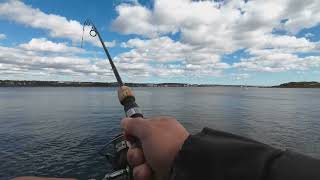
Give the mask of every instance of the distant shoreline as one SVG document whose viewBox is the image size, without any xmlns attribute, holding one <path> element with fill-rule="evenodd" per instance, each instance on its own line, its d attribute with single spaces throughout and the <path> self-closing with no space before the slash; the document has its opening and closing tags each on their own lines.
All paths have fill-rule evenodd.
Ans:
<svg viewBox="0 0 320 180">
<path fill-rule="evenodd" d="M 115 82 L 84 82 L 62 81 L 32 81 L 4 80 L 0 80 L 0 87 L 118 87 L 118 84 Z M 197 84 L 175 83 L 125 83 L 125 85 L 132 87 L 221 87 L 264 87 L 262 86 L 254 86 L 234 85 L 227 85 L 205 84 Z"/>
<path fill-rule="evenodd" d="M 259 88 L 320 88 L 320 83 L 313 81 L 311 82 L 292 82 L 281 84 L 277 86 L 263 86 L 241 85 L 230 85 L 208 84 L 196 84 L 176 83 L 126 83 L 127 86 L 134 87 L 231 87 L 248 88 L 252 87 Z M 0 87 L 116 87 L 118 86 L 116 82 L 85 82 L 63 81 L 35 81 L 15 80 L 0 80 Z"/>
<path fill-rule="evenodd" d="M 309 82 L 292 82 L 280 84 L 279 86 L 272 86 L 272 88 L 320 88 L 320 83 L 315 81 L 311 81 Z"/>
</svg>

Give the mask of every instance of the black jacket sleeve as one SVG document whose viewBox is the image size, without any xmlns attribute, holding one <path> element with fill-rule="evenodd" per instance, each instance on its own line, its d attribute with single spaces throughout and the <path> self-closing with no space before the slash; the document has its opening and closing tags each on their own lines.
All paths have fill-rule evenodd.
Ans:
<svg viewBox="0 0 320 180">
<path fill-rule="evenodd" d="M 257 180 L 320 180 L 320 160 L 315 159 L 293 152 L 280 150 L 259 142 L 239 136 L 224 132 L 204 128 L 202 132 L 196 135 L 189 136 L 182 147 L 176 158 L 172 169 L 171 178 L 173 180 Z"/>
</svg>

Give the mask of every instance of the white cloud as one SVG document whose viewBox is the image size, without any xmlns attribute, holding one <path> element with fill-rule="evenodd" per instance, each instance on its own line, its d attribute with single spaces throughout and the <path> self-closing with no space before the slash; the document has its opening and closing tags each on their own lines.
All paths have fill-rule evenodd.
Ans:
<svg viewBox="0 0 320 180">
<path fill-rule="evenodd" d="M 206 64 L 208 65 L 218 63 L 220 62 L 220 56 L 214 53 L 211 49 L 207 48 L 193 46 L 179 42 L 180 41 L 175 41 L 170 38 L 166 36 L 161 37 L 152 39 L 144 40 L 136 38 L 135 39 L 131 39 L 125 43 L 122 44 L 122 46 L 128 48 L 133 48 L 129 52 L 123 53 L 116 57 L 118 59 L 121 61 L 132 62 L 136 62 L 141 61 L 145 62 L 152 61 L 160 63 L 167 62 L 171 62 L 180 61 L 185 63 L 198 64 Z"/>
<path fill-rule="evenodd" d="M 305 28 L 309 28 L 318 25 L 320 20 L 320 1 L 316 0 L 307 0 L 303 1 L 297 0 L 287 0 L 285 8 L 286 7 L 283 17 L 284 15 L 283 19 L 288 19 L 283 25 L 282 27 L 286 30 L 290 32 L 295 33 L 299 32 L 301 29 Z"/>
<path fill-rule="evenodd" d="M 73 54 L 59 53 L 54 53 L 60 51 L 60 49 L 54 46 L 58 44 L 53 43 L 52 47 L 46 47 L 49 49 L 39 49 L 38 46 L 29 46 L 30 42 L 23 48 L 20 46 L 16 48 L 0 46 L 0 73 L 2 76 L 19 77 L 23 79 L 29 78 L 32 76 L 37 78 L 35 79 L 40 79 L 44 76 L 57 78 L 66 77 L 72 78 L 72 80 L 82 81 L 86 80 L 97 81 L 101 80 L 106 81 L 115 81 L 115 79 L 109 63 L 105 58 L 101 59 L 97 58 L 85 58 L 77 56 Z M 129 77 L 144 77 L 153 75 L 153 67 L 146 63 L 127 63 L 115 62 L 116 65 L 124 78 L 125 80 Z M 40 53 L 44 51 L 52 53 Z M 140 79 L 135 79 L 136 83 Z M 48 43 L 46 40 L 44 43 Z"/>
<path fill-rule="evenodd" d="M 306 33 L 305 36 L 307 38 L 313 37 L 315 35 L 312 33 Z"/>
<path fill-rule="evenodd" d="M 77 53 L 84 52 L 84 50 L 76 47 L 71 47 L 69 46 L 65 43 L 57 43 L 50 41 L 45 38 L 32 38 L 28 43 L 22 44 L 19 45 L 20 48 L 27 50 L 40 52 L 44 52 L 63 53 Z"/>
<path fill-rule="evenodd" d="M 148 39 L 133 39 L 121 45 L 133 49 L 116 57 L 122 61 L 131 62 L 167 62 L 180 61 L 184 63 L 186 69 L 193 70 L 202 69 L 202 72 L 208 72 L 229 67 L 230 65 L 220 60 L 222 56 L 236 51 L 240 49 L 246 49 L 252 57 L 235 64 L 231 67 L 262 71 L 280 71 L 296 69 L 306 69 L 316 66 L 317 60 L 309 61 L 309 58 L 299 58 L 295 54 L 300 53 L 319 52 L 319 42 L 312 42 L 308 39 L 303 37 L 299 38 L 293 35 L 302 29 L 313 27 L 319 24 L 320 1 L 314 0 L 301 1 L 297 0 L 290 0 L 268 1 L 263 0 L 251 1 L 245 1 L 233 0 L 221 2 L 212 1 L 172 0 L 155 0 L 152 9 L 146 7 L 139 4 L 122 4 L 116 7 L 118 16 L 113 22 L 113 29 L 124 34 L 135 34 L 143 36 Z M 179 33 L 180 39 L 175 42 L 165 35 Z M 286 35 L 273 33 L 278 30 L 283 30 L 287 32 Z M 270 55 L 261 55 L 261 53 L 267 53 Z M 273 52 L 276 57 L 272 57 Z"/>
<path fill-rule="evenodd" d="M 175 42 L 171 39 L 168 37 L 162 37 L 158 38 L 146 40 L 138 39 L 139 38 L 131 39 L 122 45 L 123 47 L 132 48 L 134 48 L 128 52 L 124 53 L 117 57 L 118 58 L 122 61 L 128 61 L 133 62 L 142 61 L 146 62 L 147 61 L 168 62 L 173 61 L 182 60 L 186 59 L 187 53 L 191 51 L 192 47 L 183 44 L 179 42 Z"/>
<path fill-rule="evenodd" d="M 6 19 L 35 28 L 43 29 L 48 30 L 51 37 L 60 38 L 67 38 L 77 43 L 81 41 L 82 34 L 83 28 L 82 24 L 75 20 L 69 20 L 65 17 L 53 14 L 48 14 L 25 4 L 23 2 L 15 0 L 10 0 L 7 2 L 0 3 L 0 19 Z M 100 47 L 100 43 L 97 38 L 91 37 L 87 31 L 84 35 L 84 41 Z M 85 29 L 88 30 L 88 27 Z"/>
<path fill-rule="evenodd" d="M 150 68 L 151 73 L 156 71 L 155 75 L 165 75 L 170 72 L 174 75 L 185 75 L 185 76 L 198 74 L 207 75 L 211 74 L 213 75 L 220 74 L 221 69 L 226 69 L 231 66 L 226 63 L 221 62 L 219 55 L 213 53 L 210 49 L 206 48 L 200 48 L 181 43 L 182 42 L 176 42 L 166 36 L 161 37 L 147 40 L 137 39 L 132 39 L 121 45 L 127 48 L 133 48 L 128 52 L 123 53 L 115 57 L 118 62 L 135 63 L 148 63 L 153 64 L 154 69 Z M 168 65 L 163 65 L 164 63 L 168 63 Z"/>
<path fill-rule="evenodd" d="M 132 34 L 136 32 L 141 32 L 145 34 L 147 34 L 151 36 L 155 36 L 157 32 L 156 31 L 153 26 L 149 24 L 149 21 L 151 21 L 151 12 L 146 8 L 139 5 L 130 5 L 126 4 L 124 5 L 120 5 L 116 7 L 116 9 L 119 13 L 120 14 L 114 22 L 113 25 L 113 29 L 117 31 L 121 32 L 125 34 Z"/>
<path fill-rule="evenodd" d="M 0 32 L 0 40 L 6 39 L 6 35 L 5 34 L 1 34 Z"/>
<path fill-rule="evenodd" d="M 231 76 L 233 79 L 238 80 L 242 80 L 250 78 L 250 74 L 246 73 L 232 73 Z"/>
<path fill-rule="evenodd" d="M 110 42 L 105 41 L 104 43 L 106 47 L 112 47 L 116 46 L 116 41 L 114 40 Z M 100 44 L 99 45 L 100 47 Z"/>
<path fill-rule="evenodd" d="M 59 75 L 64 74 L 75 75 L 102 76 L 111 77 L 112 73 L 109 68 L 100 66 L 98 61 L 94 61 L 90 59 L 77 57 L 78 56 L 65 56 L 59 55 L 51 56 L 53 55 L 48 56 L 44 54 L 38 54 L 35 52 L 18 48 L 11 48 L 0 46 L 0 67 L 2 68 L 2 72 L 8 72 L 25 73 L 26 76 L 30 73 L 39 72 L 50 74 L 54 74 Z"/>
<path fill-rule="evenodd" d="M 206 1 L 178 0 L 173 1 L 169 0 L 155 0 L 153 10 L 147 8 L 139 4 L 132 5 L 128 4 L 120 4 L 116 9 L 119 15 L 114 21 L 114 28 L 120 32 L 127 34 L 139 34 L 148 36 L 152 36 L 167 33 L 174 33 L 180 30 L 187 39 L 193 38 L 189 32 L 196 31 L 199 33 L 206 33 L 211 39 L 210 34 L 221 35 L 234 34 L 234 32 L 254 32 L 259 33 L 271 32 L 274 28 L 279 26 L 283 20 L 287 19 L 287 21 L 281 25 L 283 29 L 287 29 L 293 32 L 297 32 L 303 28 L 315 26 L 319 23 L 320 7 L 319 1 L 315 0 L 299 1 L 301 0 L 287 0 L 269 1 L 261 0 L 244 2 L 246 1 L 233 0 L 224 2 Z M 212 33 L 207 33 L 210 29 Z"/>
<path fill-rule="evenodd" d="M 294 36 L 301 30 L 319 25 L 320 1 L 314 0 L 281 0 L 273 1 L 259 0 L 253 1 L 231 0 L 222 2 L 212 1 L 173 0 L 153 0 L 151 8 L 143 6 L 134 0 L 125 0 L 115 8 L 118 14 L 111 25 L 115 31 L 125 34 L 134 34 L 142 36 L 123 42 L 120 46 L 127 48 L 126 52 L 119 54 L 114 58 L 119 69 L 125 77 L 176 76 L 220 76 L 227 68 L 236 68 L 248 71 L 255 71 L 278 72 L 292 70 L 306 70 L 310 68 L 319 67 L 319 56 L 298 57 L 299 53 L 310 53 L 317 54 L 320 50 L 320 42 L 313 42 L 308 39 L 309 35 L 302 37 Z M 15 73 L 20 68 L 22 72 L 41 73 L 46 72 L 56 74 L 62 73 L 76 75 L 86 74 L 97 75 L 111 75 L 111 70 L 105 71 L 109 66 L 108 62 L 97 59 L 80 58 L 74 54 L 65 54 L 69 52 L 76 53 L 82 51 L 63 43 L 58 43 L 43 39 L 34 38 L 29 42 L 21 45 L 17 48 L 0 47 L 0 68 L 8 68 L 6 72 Z M 9 20 L 35 28 L 47 30 L 52 38 L 67 38 L 76 43 L 81 42 L 82 26 L 78 21 L 68 19 L 62 16 L 43 12 L 19 1 L 11 0 L 7 2 L 0 3 L 0 18 Z M 245 49 L 250 57 L 241 59 L 241 61 L 231 64 L 222 60 L 224 55 L 232 53 L 240 49 Z M 101 46 L 97 39 L 93 39 L 86 31 L 84 41 L 97 46 Z M 248 78 L 248 73 L 241 73 L 233 78 Z M 105 42 L 108 47 L 116 46 L 116 41 Z M 45 53 L 39 54 L 39 52 L 55 52 L 49 56 Z M 174 39 L 169 37 L 174 34 Z M 282 33 L 276 33 L 279 29 Z"/>
<path fill-rule="evenodd" d="M 314 42 L 310 42 L 308 39 L 304 38 L 298 38 L 294 36 L 289 36 L 285 35 L 279 36 L 281 35 L 265 35 L 252 40 L 252 43 L 256 45 L 251 47 L 250 50 L 257 50 L 255 49 L 262 50 L 266 50 L 264 49 L 271 50 L 278 50 L 282 52 L 308 52 L 316 50 L 317 45 L 318 44 Z"/>
<path fill-rule="evenodd" d="M 153 37 L 168 33 L 172 33 L 181 32 L 182 40 L 188 44 L 205 46 L 210 47 L 216 51 L 220 51 L 226 53 L 234 51 L 240 48 L 248 48 L 255 47 L 258 40 L 261 39 L 267 43 L 272 42 L 274 38 L 271 34 L 274 29 L 279 27 L 282 20 L 290 18 L 290 21 L 294 21 L 298 18 L 297 13 L 303 17 L 303 12 L 307 11 L 311 15 L 318 15 L 320 11 L 319 1 L 310 1 L 297 4 L 289 0 L 275 1 L 249 1 L 247 2 L 235 0 L 226 2 L 221 6 L 221 2 L 207 1 L 175 0 L 176 1 L 166 0 L 155 0 L 153 11 L 141 5 L 132 5 L 124 4 L 117 6 L 118 17 L 114 20 L 113 25 L 114 29 L 125 34 L 137 34 L 149 37 Z M 315 25 L 320 22 L 320 18 L 313 18 L 312 23 L 307 19 L 303 19 L 299 24 L 299 30 L 307 26 Z M 283 29 L 290 29 L 286 24 L 290 24 L 289 19 L 285 24 L 281 24 Z M 298 10 L 304 11 L 302 12 L 297 12 L 290 6 L 299 6 Z M 303 7 L 307 7 L 306 11 Z"/>
<path fill-rule="evenodd" d="M 243 59 L 239 62 L 234 64 L 234 67 L 240 68 L 246 70 L 256 71 L 273 72 L 280 72 L 292 70 L 306 70 L 310 68 L 316 68 L 320 67 L 320 56 L 299 57 L 296 55 L 291 54 L 287 53 L 281 53 L 266 51 L 262 51 L 257 54 L 258 55 L 250 58 L 244 59 Z"/>
</svg>

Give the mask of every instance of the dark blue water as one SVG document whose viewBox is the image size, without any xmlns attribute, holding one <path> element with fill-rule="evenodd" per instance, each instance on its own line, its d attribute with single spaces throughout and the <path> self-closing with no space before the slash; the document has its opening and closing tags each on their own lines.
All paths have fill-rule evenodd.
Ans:
<svg viewBox="0 0 320 180">
<path fill-rule="evenodd" d="M 119 123 L 124 114 L 116 96 L 115 88 L 0 88 L 0 179 L 9 179 L 16 176 L 25 175 L 88 178 L 101 178 L 110 168 L 104 157 L 99 155 L 98 151 L 108 140 L 119 132 Z M 267 89 L 251 88 L 247 89 L 235 88 L 135 88 L 137 101 L 142 108 L 146 116 L 165 115 L 175 116 L 190 132 L 198 132 L 205 126 L 231 132 L 253 138 L 280 148 L 286 148 L 307 154 L 316 157 L 320 157 L 320 89 Z"/>
</svg>

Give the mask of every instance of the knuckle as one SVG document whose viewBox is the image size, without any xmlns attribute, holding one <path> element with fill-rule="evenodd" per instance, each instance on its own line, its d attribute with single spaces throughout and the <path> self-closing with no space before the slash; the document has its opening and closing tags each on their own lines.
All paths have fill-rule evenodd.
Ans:
<svg viewBox="0 0 320 180">
<path fill-rule="evenodd" d="M 142 164 L 144 161 L 144 157 L 142 151 L 138 148 L 132 148 L 134 149 L 129 149 L 127 153 L 127 159 L 130 165 L 135 166 Z"/>
<path fill-rule="evenodd" d="M 169 116 L 162 116 L 159 120 L 164 123 L 166 123 L 175 121 L 177 120 L 173 117 Z"/>
<path fill-rule="evenodd" d="M 149 170 L 146 164 L 139 166 L 133 169 L 133 176 L 135 180 L 144 180 L 149 178 L 149 174 L 150 174 Z"/>
<path fill-rule="evenodd" d="M 141 179 L 141 177 L 140 173 L 141 175 L 140 171 L 142 171 L 138 168 L 134 168 L 133 171 L 133 176 L 135 180 L 137 179 L 137 180 Z"/>
<path fill-rule="evenodd" d="M 133 154 L 132 150 L 129 149 L 127 153 L 127 159 L 130 165 L 134 164 L 133 163 L 134 157 L 134 152 Z"/>
</svg>

